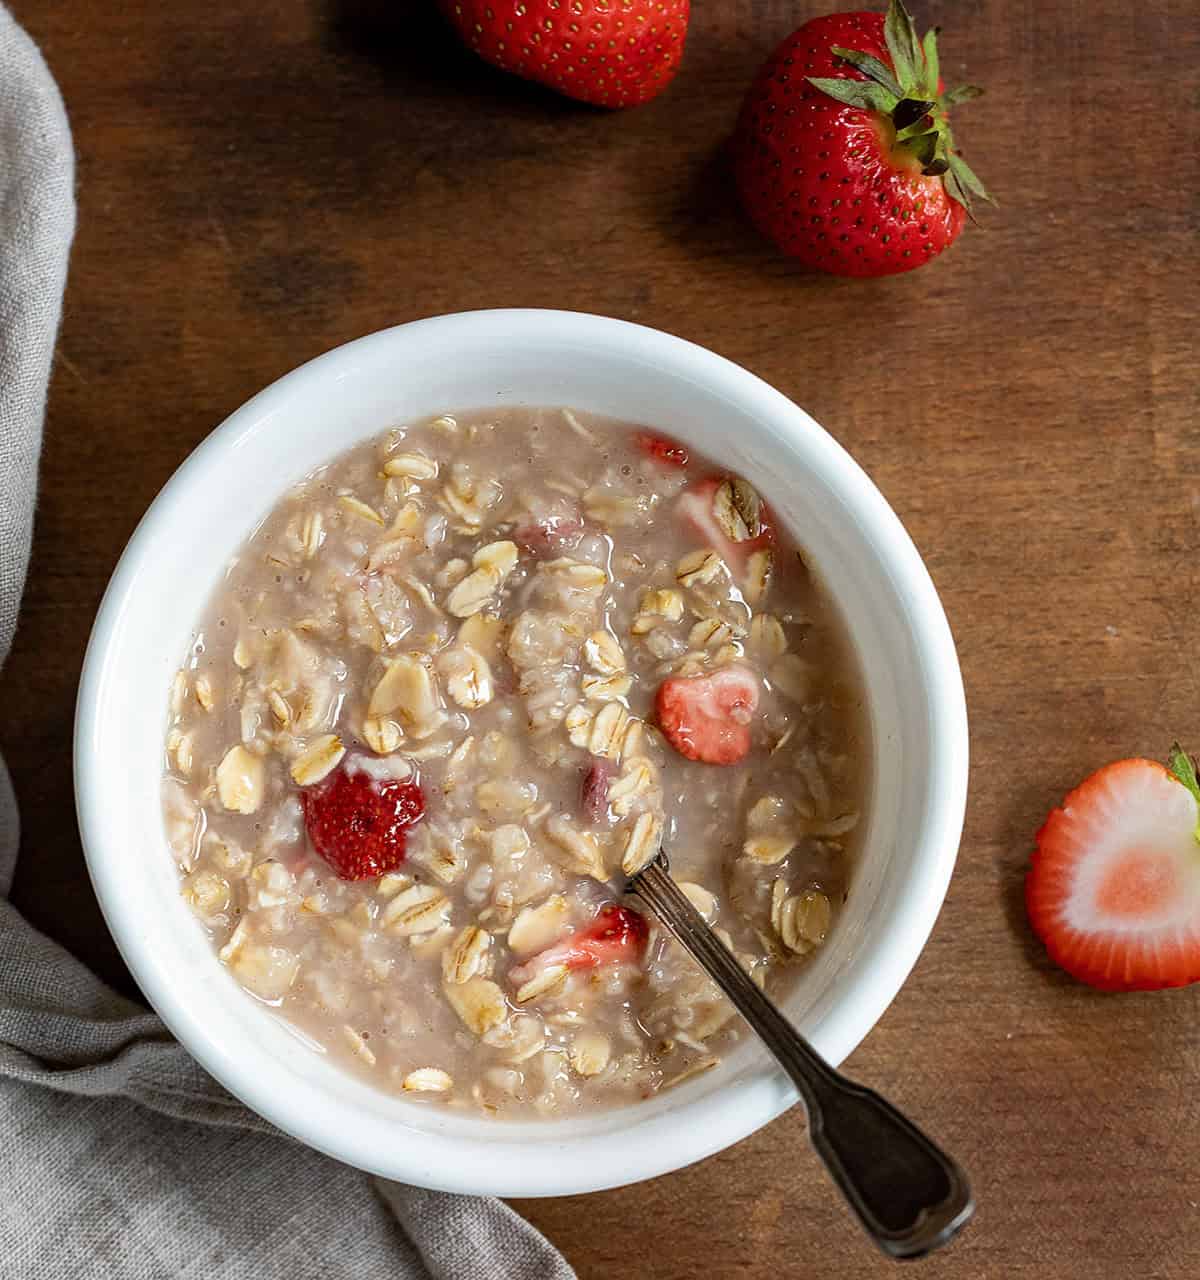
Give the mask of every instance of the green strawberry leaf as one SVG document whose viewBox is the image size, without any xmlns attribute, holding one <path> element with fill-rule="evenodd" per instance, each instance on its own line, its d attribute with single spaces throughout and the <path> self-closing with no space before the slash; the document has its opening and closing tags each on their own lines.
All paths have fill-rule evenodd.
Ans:
<svg viewBox="0 0 1200 1280">
<path fill-rule="evenodd" d="M 906 150 L 919 163 L 924 176 L 941 176 L 947 195 L 963 207 L 973 222 L 972 197 L 995 203 L 985 187 L 964 160 L 954 152 L 947 111 L 949 107 L 978 97 L 983 91 L 976 86 L 959 86 L 939 96 L 940 57 L 937 42 L 939 28 L 930 28 L 922 41 L 903 0 L 890 0 L 884 22 L 885 44 L 893 65 L 889 68 L 881 59 L 867 53 L 833 45 L 830 51 L 862 72 L 867 81 L 810 77 L 808 81 L 821 91 L 848 105 L 890 115 L 896 130 L 895 146 Z"/>
<path fill-rule="evenodd" d="M 939 54 L 937 47 L 937 36 L 940 28 L 934 27 L 927 32 L 923 41 L 923 47 L 925 66 L 925 73 L 922 81 L 925 91 L 929 97 L 937 98 L 938 93 L 938 82 L 940 74 Z"/>
<path fill-rule="evenodd" d="M 1200 805 L 1200 785 L 1192 758 L 1188 755 L 1177 741 L 1172 745 L 1168 768 L 1178 781 L 1188 789 Z M 1200 843 L 1200 821 L 1194 833 L 1196 840 Z"/>
<path fill-rule="evenodd" d="M 890 69 L 881 61 L 870 54 L 838 46 L 831 46 L 831 53 L 847 61 L 890 92 L 898 99 L 904 96 L 900 85 Z"/>
<path fill-rule="evenodd" d="M 824 93 L 848 105 L 874 111 L 890 114 L 896 105 L 896 97 L 882 86 L 869 81 L 834 78 L 809 77 L 809 82 Z"/>
<path fill-rule="evenodd" d="M 936 104 L 929 100 L 909 98 L 904 98 L 897 103 L 892 114 L 893 123 L 898 130 L 907 129 L 923 121 Z"/>
<path fill-rule="evenodd" d="M 943 173 L 943 184 L 949 196 L 961 205 L 971 214 L 970 198 L 960 184 L 952 166 Z"/>
<path fill-rule="evenodd" d="M 984 90 L 978 86 L 964 85 L 947 91 L 942 97 L 942 102 L 944 106 L 948 107 L 977 98 L 983 94 Z"/>
<path fill-rule="evenodd" d="M 897 142 L 904 142 L 911 138 L 930 133 L 938 134 L 944 137 L 948 135 L 944 126 L 938 124 L 936 120 L 930 124 L 930 116 L 921 118 L 911 125 L 897 132 L 896 138 Z"/>
<path fill-rule="evenodd" d="M 913 20 L 904 5 L 903 0 L 890 0 L 884 26 L 885 40 L 894 65 L 896 76 L 902 87 L 916 85 L 922 66 L 922 57 L 920 44 Z"/>
<path fill-rule="evenodd" d="M 963 158 L 957 154 L 952 154 L 949 158 L 951 170 L 962 187 L 970 194 L 994 204 L 994 200 Z"/>
<path fill-rule="evenodd" d="M 930 131 L 925 133 L 911 137 L 899 145 L 902 149 L 912 154 L 921 165 L 923 173 L 929 173 L 929 168 L 934 162 L 938 147 L 939 137 L 936 131 Z"/>
<path fill-rule="evenodd" d="M 1192 794 L 1200 804 L 1200 781 L 1197 777 L 1195 766 L 1191 758 L 1176 741 L 1172 746 L 1168 764 L 1170 771 Z"/>
</svg>

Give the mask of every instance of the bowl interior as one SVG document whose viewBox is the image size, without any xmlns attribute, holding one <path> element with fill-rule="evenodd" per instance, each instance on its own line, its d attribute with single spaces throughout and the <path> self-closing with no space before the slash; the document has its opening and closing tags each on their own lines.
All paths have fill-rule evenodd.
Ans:
<svg viewBox="0 0 1200 1280">
<path fill-rule="evenodd" d="M 288 485 L 359 440 L 426 414 L 471 407 L 563 404 L 661 427 L 728 464 L 755 483 L 817 567 L 847 624 L 867 690 L 874 755 L 868 826 L 849 898 L 833 934 L 787 1000 L 787 1011 L 830 1062 L 839 1063 L 867 1032 L 902 984 L 935 919 L 954 860 L 965 797 L 966 731 L 961 682 L 948 628 L 930 581 L 900 524 L 859 468 L 806 414 L 745 371 L 678 339 L 611 320 L 548 312 L 483 312 L 426 321 L 373 335 L 305 365 L 239 410 L 187 460 L 150 509 L 121 561 L 98 617 L 81 688 L 76 748 L 77 792 L 89 867 L 110 927 L 143 990 L 173 1031 L 222 1083 L 281 1127 L 350 1163 L 410 1182 L 453 1190 L 521 1195 L 560 1194 L 616 1185 L 676 1168 L 743 1137 L 793 1101 L 792 1089 L 755 1045 L 745 1044 L 716 1069 L 639 1107 L 538 1124 L 497 1123 L 386 1097 L 340 1071 L 231 982 L 180 897 L 176 872 L 165 846 L 159 800 L 167 690 L 195 623 L 231 556 Z"/>
</svg>

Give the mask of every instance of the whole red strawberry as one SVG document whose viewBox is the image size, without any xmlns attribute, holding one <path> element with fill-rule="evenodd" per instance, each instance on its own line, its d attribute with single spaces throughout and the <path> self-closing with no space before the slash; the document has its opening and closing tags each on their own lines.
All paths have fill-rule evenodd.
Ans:
<svg viewBox="0 0 1200 1280">
<path fill-rule="evenodd" d="M 760 230 L 806 266 L 838 275 L 868 277 L 912 270 L 941 253 L 960 235 L 973 196 L 990 200 L 982 184 L 955 149 L 948 118 L 949 107 L 981 93 L 972 86 L 942 92 L 935 30 L 920 40 L 902 0 L 892 0 L 887 13 L 845 13 L 814 19 L 788 37 L 762 68 L 743 105 L 734 140 L 735 175 L 745 209 Z"/>
<path fill-rule="evenodd" d="M 608 109 L 641 105 L 658 95 L 673 78 L 681 61 L 690 12 L 690 0 L 440 0 L 441 6 L 465 42 L 484 59 L 502 69 L 576 99 Z"/>
<path fill-rule="evenodd" d="M 300 793 L 306 828 L 314 848 L 341 879 L 354 880 L 378 877 L 401 866 L 405 858 L 407 829 L 423 817 L 424 797 L 417 782 L 372 778 L 368 773 L 341 768 Z"/>
</svg>

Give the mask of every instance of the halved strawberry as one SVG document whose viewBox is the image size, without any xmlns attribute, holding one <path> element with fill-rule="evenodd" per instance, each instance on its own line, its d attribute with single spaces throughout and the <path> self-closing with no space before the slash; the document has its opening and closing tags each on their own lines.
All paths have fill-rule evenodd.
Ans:
<svg viewBox="0 0 1200 1280">
<path fill-rule="evenodd" d="M 636 444 L 652 459 L 667 466 L 684 468 L 688 466 L 690 458 L 688 450 L 668 437 L 647 432 L 638 432 L 635 436 Z"/>
<path fill-rule="evenodd" d="M 509 979 L 519 986 L 552 966 L 571 970 L 624 963 L 638 964 L 649 935 L 649 926 L 644 916 L 626 905 L 611 903 L 601 908 L 589 924 L 510 970 Z"/>
<path fill-rule="evenodd" d="M 372 778 L 368 773 L 342 767 L 300 794 L 306 828 L 314 848 L 342 880 L 373 879 L 399 867 L 405 861 L 407 828 L 419 821 L 424 813 L 424 795 L 416 782 Z"/>
<path fill-rule="evenodd" d="M 750 669 L 740 664 L 732 664 L 707 675 L 668 678 L 660 685 L 656 698 L 656 713 L 659 726 L 667 740 L 680 754 L 689 759 L 719 765 L 736 763 L 748 753 L 751 743 L 750 725 L 759 700 L 759 681 Z"/>
<path fill-rule="evenodd" d="M 1146 759 L 1123 760 L 1102 768 L 1071 792 L 1040 829 L 1026 882 L 1026 904 L 1031 923 L 1056 963 L 1080 980 L 1100 989 L 1115 991 L 1152 990 L 1200 981 L 1200 791 L 1192 761 L 1176 744 L 1168 768 Z"/>
<path fill-rule="evenodd" d="M 771 546 L 774 536 L 768 511 L 753 488 L 739 477 L 716 477 L 691 485 L 677 498 L 676 511 L 681 521 L 692 529 L 702 545 L 710 547 L 719 554 L 736 578 L 743 579 L 752 552 Z"/>
</svg>

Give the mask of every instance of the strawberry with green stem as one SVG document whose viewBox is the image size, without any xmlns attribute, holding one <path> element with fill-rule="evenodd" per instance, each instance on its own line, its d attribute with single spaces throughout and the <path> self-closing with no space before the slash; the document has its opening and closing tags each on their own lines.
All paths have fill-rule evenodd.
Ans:
<svg viewBox="0 0 1200 1280">
<path fill-rule="evenodd" d="M 892 0 L 887 13 L 842 13 L 812 20 L 783 42 L 760 72 L 743 105 L 734 140 L 735 171 L 743 203 L 753 222 L 785 251 L 814 269 L 850 276 L 878 276 L 910 270 L 932 259 L 957 239 L 974 200 L 991 198 L 956 147 L 949 120 L 950 107 L 980 95 L 973 85 L 942 91 L 936 29 L 920 38 L 902 0 Z"/>
</svg>

